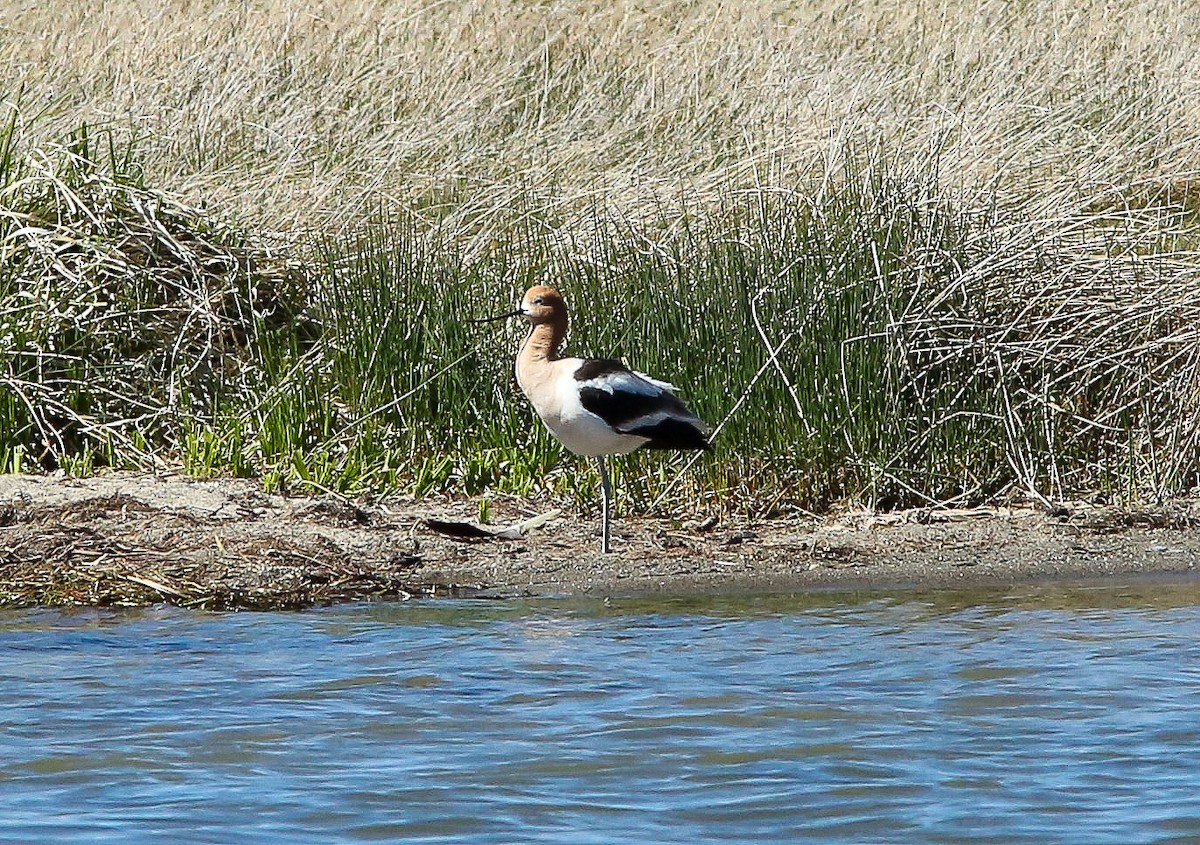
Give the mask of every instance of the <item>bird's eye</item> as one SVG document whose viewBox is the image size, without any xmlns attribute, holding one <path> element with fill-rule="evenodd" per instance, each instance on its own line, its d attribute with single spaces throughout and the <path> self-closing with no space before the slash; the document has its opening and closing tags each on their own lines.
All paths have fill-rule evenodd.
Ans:
<svg viewBox="0 0 1200 845">
<path fill-rule="evenodd" d="M 544 297 L 539 296 L 533 300 L 533 304 L 538 305 L 544 305 Z"/>
</svg>

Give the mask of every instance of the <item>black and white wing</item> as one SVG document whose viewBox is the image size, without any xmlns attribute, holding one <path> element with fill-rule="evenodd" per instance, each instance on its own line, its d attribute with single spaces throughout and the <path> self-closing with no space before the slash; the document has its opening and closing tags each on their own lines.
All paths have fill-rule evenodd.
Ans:
<svg viewBox="0 0 1200 845">
<path fill-rule="evenodd" d="M 602 419 L 615 432 L 648 438 L 641 448 L 658 449 L 712 449 L 707 440 L 708 427 L 673 394 L 674 386 L 630 370 L 620 361 L 608 359 L 586 359 L 573 375 L 579 385 L 578 392 L 582 408 Z"/>
</svg>

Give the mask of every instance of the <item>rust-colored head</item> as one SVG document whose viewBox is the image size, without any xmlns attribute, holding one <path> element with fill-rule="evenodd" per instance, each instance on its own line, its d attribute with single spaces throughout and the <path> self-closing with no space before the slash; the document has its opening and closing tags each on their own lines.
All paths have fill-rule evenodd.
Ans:
<svg viewBox="0 0 1200 845">
<path fill-rule="evenodd" d="M 536 285 L 525 292 L 517 311 L 529 320 L 531 324 L 536 325 L 565 321 L 566 317 L 566 307 L 561 295 L 553 288 L 543 285 Z"/>
<path fill-rule="evenodd" d="M 493 316 L 471 320 L 468 322 L 477 323 L 490 322 L 522 315 L 535 326 L 543 324 L 560 324 L 565 327 L 567 311 L 561 295 L 553 288 L 543 285 L 538 285 L 528 289 L 515 310 Z"/>
</svg>

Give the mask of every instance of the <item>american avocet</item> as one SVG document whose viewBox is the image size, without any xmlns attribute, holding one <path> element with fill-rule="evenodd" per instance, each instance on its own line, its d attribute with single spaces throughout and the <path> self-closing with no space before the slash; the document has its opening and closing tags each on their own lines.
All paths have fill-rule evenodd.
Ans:
<svg viewBox="0 0 1200 845">
<path fill-rule="evenodd" d="M 611 488 L 605 456 L 627 454 L 639 448 L 656 449 L 709 450 L 708 427 L 674 395 L 675 386 L 632 370 L 616 359 L 559 358 L 567 328 L 567 309 L 560 293 L 547 285 L 529 288 L 516 310 L 475 322 L 496 320 L 519 315 L 531 322 L 530 332 L 520 346 L 515 368 L 518 384 L 550 432 L 575 454 L 598 458 L 601 481 L 601 553 L 610 553 L 610 514 Z"/>
</svg>

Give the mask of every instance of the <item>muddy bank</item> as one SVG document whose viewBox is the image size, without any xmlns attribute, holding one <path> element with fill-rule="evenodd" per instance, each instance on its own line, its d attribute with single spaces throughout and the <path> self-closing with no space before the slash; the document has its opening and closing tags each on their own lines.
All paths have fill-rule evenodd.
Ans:
<svg viewBox="0 0 1200 845">
<path fill-rule="evenodd" d="M 287 497 L 264 494 L 255 482 L 111 474 L 85 479 L 50 476 L 0 476 L 0 603 L 11 605 L 127 605 L 163 602 L 206 608 L 285 608 L 339 601 L 436 595 L 502 596 L 506 595 L 676 593 L 884 587 L 894 585 L 957 585 L 1163 573 L 1191 576 L 1200 560 L 1200 503 L 1188 500 L 1160 509 L 1132 512 L 1079 505 L 1056 508 L 983 508 L 966 511 L 914 511 L 880 515 L 853 513 L 823 519 L 709 524 L 619 517 L 614 527 L 614 555 L 598 554 L 594 515 L 568 512 L 516 539 L 454 539 L 430 528 L 430 521 L 471 522 L 477 515 L 477 502 L 440 499 L 361 506 L 331 497 Z M 510 500 L 493 506 L 493 523 L 501 526 L 534 517 L 548 507 Z"/>
</svg>

